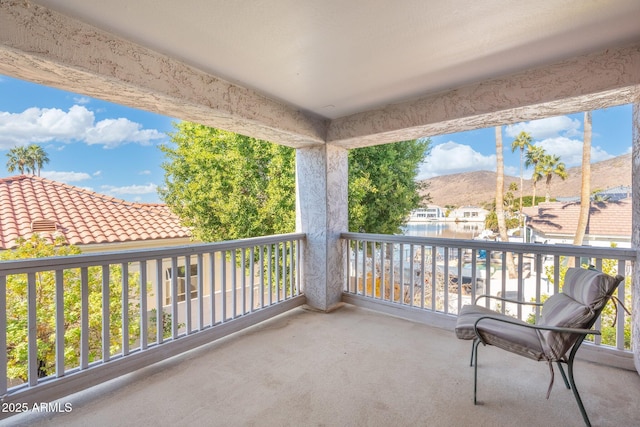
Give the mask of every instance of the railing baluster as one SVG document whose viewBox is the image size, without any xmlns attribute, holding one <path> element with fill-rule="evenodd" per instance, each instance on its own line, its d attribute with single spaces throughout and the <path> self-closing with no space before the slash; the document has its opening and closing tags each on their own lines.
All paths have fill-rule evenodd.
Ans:
<svg viewBox="0 0 640 427">
<path fill-rule="evenodd" d="M 259 249 L 259 263 L 260 273 L 259 271 L 260 279 L 260 309 L 265 307 L 265 264 L 264 257 L 265 247 L 263 244 Z"/>
<path fill-rule="evenodd" d="M 231 251 L 231 267 L 232 273 L 231 277 L 232 295 L 232 319 L 235 319 L 237 315 L 237 268 L 236 251 L 235 249 Z"/>
<path fill-rule="evenodd" d="M 431 269 L 432 273 L 431 278 L 431 309 L 436 312 L 437 309 L 437 276 L 437 246 L 431 246 Z"/>
<path fill-rule="evenodd" d="M 197 296 L 198 318 L 198 330 L 204 330 L 204 281 L 203 258 L 203 254 L 199 253 L 196 258 L 197 266 Z"/>
<path fill-rule="evenodd" d="M 185 261 L 184 270 L 185 271 L 184 284 L 184 297 L 185 315 L 185 319 L 186 335 L 191 334 L 192 328 L 191 291 L 191 258 L 188 254 L 184 257 Z M 177 269 L 176 274 L 177 276 Z"/>
<path fill-rule="evenodd" d="M 273 263 L 272 254 L 272 246 L 270 243 L 267 247 L 267 258 L 268 286 L 269 296 L 268 300 L 269 306 L 273 304 L 273 294 L 272 271 Z"/>
<path fill-rule="evenodd" d="M 518 256 L 517 283 L 517 301 L 524 301 L 524 291 L 523 268 L 523 254 L 518 252 Z M 522 305 L 518 303 L 517 308 L 517 318 L 521 320 L 523 315 L 522 310 Z"/>
<path fill-rule="evenodd" d="M 27 273 L 27 323 L 28 361 L 28 382 L 29 386 L 35 386 L 38 381 L 38 364 L 39 364 L 37 352 L 37 307 L 36 303 L 37 299 L 36 290 L 36 282 L 35 273 Z"/>
<path fill-rule="evenodd" d="M 226 289 L 227 279 L 226 267 L 227 251 L 221 251 L 221 276 L 222 274 L 221 281 L 221 322 L 226 322 L 227 318 L 226 314 L 227 304 L 228 299 L 227 298 L 227 293 Z"/>
<path fill-rule="evenodd" d="M 107 363 L 110 359 L 110 278 L 109 265 L 102 264 L 102 269 L 102 341 L 102 363 Z"/>
<path fill-rule="evenodd" d="M 490 249 L 485 251 L 485 274 L 484 289 L 481 293 L 491 295 L 492 270 L 493 266 L 492 265 L 492 252 Z M 474 259 L 476 256 L 476 251 L 474 248 L 473 253 Z M 473 299 L 475 300 L 476 295 Z"/>
<path fill-rule="evenodd" d="M 249 300 L 250 308 L 249 312 L 253 312 L 255 309 L 255 291 L 256 293 L 255 286 L 255 246 L 251 246 L 249 254 L 250 258 L 249 262 L 250 262 L 249 276 L 250 280 L 250 302 Z"/>
<path fill-rule="evenodd" d="M 242 268 L 241 290 L 242 288 L 241 299 L 242 309 L 241 314 L 243 315 L 247 312 L 246 303 L 247 300 L 246 295 L 246 277 L 247 273 L 246 258 L 246 250 L 244 247 L 241 251 L 241 264 Z"/>
<path fill-rule="evenodd" d="M 65 345 L 64 334 L 65 331 L 64 326 L 65 321 L 64 304 L 64 270 L 57 269 L 59 270 L 55 270 L 55 285 L 56 289 L 55 296 L 56 301 L 55 306 L 56 317 L 55 340 L 56 352 L 55 350 L 56 366 L 56 377 L 61 378 L 65 373 L 65 354 L 64 349 Z M 5 310 L 0 312 L 5 313 Z"/>
<path fill-rule="evenodd" d="M 178 264 L 177 257 L 173 256 L 175 257 L 171 257 L 171 314 L 172 312 L 171 335 L 173 340 L 177 339 L 178 333 L 179 320 L 178 313 Z"/>
<path fill-rule="evenodd" d="M 209 281 L 210 303 L 210 326 L 215 326 L 216 322 L 216 271 L 215 264 L 216 252 L 210 252 L 208 257 L 209 261 L 209 267 L 210 277 Z"/>
<path fill-rule="evenodd" d="M 457 265 L 457 277 L 458 281 L 457 298 L 457 313 L 459 313 L 462 307 L 462 291 L 464 284 L 464 279 L 462 271 L 462 257 L 461 248 L 457 248 L 457 258 L 458 256 Z"/>
<path fill-rule="evenodd" d="M 164 311 L 163 290 L 163 259 L 156 259 L 155 263 L 156 265 L 155 289 L 156 295 L 156 346 L 162 343 L 164 339 Z"/>
<path fill-rule="evenodd" d="M 383 301 L 385 297 L 386 281 L 385 283 L 386 275 L 386 243 L 381 243 L 380 248 L 380 261 L 381 265 L 380 284 L 380 294 L 379 298 Z"/>
<path fill-rule="evenodd" d="M 540 274 L 541 268 L 541 254 L 535 254 L 534 262 L 534 266 L 536 273 L 536 279 L 535 283 L 536 289 L 536 296 L 535 302 L 540 304 L 541 300 L 541 283 L 542 275 Z M 535 314 L 536 322 L 539 320 L 541 312 L 540 307 L 536 305 L 535 310 Z"/>
<path fill-rule="evenodd" d="M 84 370 L 88 368 L 89 360 L 89 297 L 88 274 L 88 267 L 81 267 L 81 341 L 80 364 L 80 368 Z"/>
<path fill-rule="evenodd" d="M 619 350 L 624 350 L 625 346 L 625 332 L 624 330 L 626 318 L 626 313 L 623 307 L 617 306 L 616 331 L 616 348 Z M 620 304 L 624 304 L 626 297 L 626 279 L 618 286 L 617 293 L 617 297 L 620 302 L 621 303 L 613 302 L 619 305 Z M 625 271 L 624 262 L 619 260 L 617 270 L 618 274 Z"/>
<path fill-rule="evenodd" d="M 139 264 L 140 274 L 139 278 L 140 294 L 140 349 L 143 350 L 147 349 L 148 345 L 148 331 L 147 294 L 147 264 L 146 260 L 142 260 Z"/>
<path fill-rule="evenodd" d="M 449 254 L 448 247 L 443 247 L 444 265 L 443 263 L 444 273 L 444 312 L 449 314 L 449 291 L 450 285 L 449 262 Z"/>
<path fill-rule="evenodd" d="M 122 356 L 129 354 L 129 290 L 128 275 L 129 277 L 128 268 L 128 263 L 122 263 L 121 266 L 122 275 L 121 279 L 122 289 L 121 301 L 122 319 L 121 325 L 122 343 Z"/>
</svg>

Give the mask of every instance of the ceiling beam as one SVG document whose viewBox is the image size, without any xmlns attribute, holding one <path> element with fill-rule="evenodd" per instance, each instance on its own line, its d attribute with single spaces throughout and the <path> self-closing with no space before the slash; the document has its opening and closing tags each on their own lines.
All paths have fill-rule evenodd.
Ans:
<svg viewBox="0 0 640 427">
<path fill-rule="evenodd" d="M 374 110 L 355 114 L 334 120 L 330 124 L 326 142 L 349 148 L 353 148 L 452 133 L 604 108 L 634 102 L 640 99 L 640 43 L 625 47 L 612 49 L 577 57 L 504 77 L 485 81 Z"/>
<path fill-rule="evenodd" d="M 0 73 L 10 76 L 183 120 L 193 121 L 293 147 L 301 147 L 324 143 L 327 124 L 325 120 L 306 114 L 287 105 L 189 66 L 183 63 L 46 8 L 26 2 L 4 2 L 0 3 Z"/>
</svg>

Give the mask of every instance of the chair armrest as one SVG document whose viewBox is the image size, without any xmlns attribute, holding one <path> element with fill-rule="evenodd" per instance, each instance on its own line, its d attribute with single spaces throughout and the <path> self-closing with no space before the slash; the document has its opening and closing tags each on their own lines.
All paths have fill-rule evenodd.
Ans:
<svg viewBox="0 0 640 427">
<path fill-rule="evenodd" d="M 515 320 L 495 317 L 489 315 L 483 316 L 477 319 L 474 324 L 474 331 L 477 337 L 485 344 L 486 344 L 478 331 L 478 324 L 483 320 L 491 320 L 515 325 L 532 329 L 568 333 L 572 333 L 584 335 L 600 335 L 601 333 L 599 330 L 589 329 L 571 328 L 532 324 L 519 322 Z"/>
<path fill-rule="evenodd" d="M 484 294 L 477 297 L 476 298 L 474 304 L 478 305 L 477 304 L 477 302 L 482 298 L 492 299 L 496 299 L 504 302 L 513 303 L 521 305 L 543 306 L 543 303 L 527 302 L 510 299 L 491 295 Z"/>
</svg>

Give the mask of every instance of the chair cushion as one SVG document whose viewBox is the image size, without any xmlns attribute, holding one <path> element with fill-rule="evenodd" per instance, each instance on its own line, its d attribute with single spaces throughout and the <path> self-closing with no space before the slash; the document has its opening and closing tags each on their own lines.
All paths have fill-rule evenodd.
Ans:
<svg viewBox="0 0 640 427">
<path fill-rule="evenodd" d="M 595 314 L 594 310 L 588 306 L 578 302 L 563 292 L 552 296 L 544 303 L 541 318 L 538 325 L 573 328 L 588 328 L 590 323 L 594 318 Z M 542 345 L 545 350 L 546 358 L 550 360 L 560 360 L 581 335 L 561 333 L 551 331 L 539 330 Z"/>
<path fill-rule="evenodd" d="M 545 358 L 545 353 L 536 330 L 529 328 L 524 328 L 520 326 L 527 323 L 518 320 L 511 316 L 499 313 L 482 306 L 476 305 L 464 305 L 460 311 L 455 329 L 457 337 L 461 339 L 472 339 L 476 338 L 474 327 L 477 320 L 481 317 L 489 315 L 494 318 L 503 319 L 518 323 L 516 325 L 488 319 L 481 320 L 478 326 L 479 333 L 487 344 L 496 346 L 510 352 L 522 355 L 535 360 L 541 360 Z"/>
<path fill-rule="evenodd" d="M 623 278 L 621 276 L 613 277 L 598 271 L 579 268 L 569 268 L 566 273 L 562 292 L 572 298 L 579 303 L 590 307 L 598 311 L 607 301 L 607 296 L 612 294 L 617 286 Z"/>
</svg>

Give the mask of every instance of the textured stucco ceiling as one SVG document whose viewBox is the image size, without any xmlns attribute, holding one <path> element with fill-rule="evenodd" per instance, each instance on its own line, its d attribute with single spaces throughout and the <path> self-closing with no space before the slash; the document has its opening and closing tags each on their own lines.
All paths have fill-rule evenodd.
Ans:
<svg viewBox="0 0 640 427">
<path fill-rule="evenodd" d="M 352 0 L 282 0 L 278 1 L 256 0 L 196 0 L 181 2 L 162 0 L 38 0 L 33 2 L 83 21 L 261 94 L 299 110 L 325 118 L 334 119 L 421 97 L 591 52 L 640 40 L 640 0 L 540 0 L 529 2 L 501 0 L 466 1 L 454 0 Z"/>
</svg>

